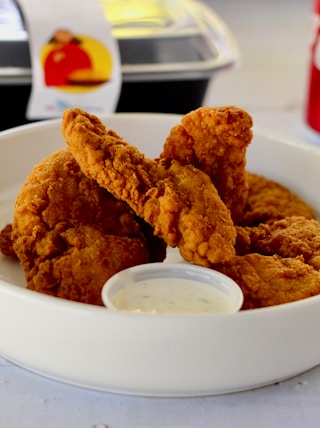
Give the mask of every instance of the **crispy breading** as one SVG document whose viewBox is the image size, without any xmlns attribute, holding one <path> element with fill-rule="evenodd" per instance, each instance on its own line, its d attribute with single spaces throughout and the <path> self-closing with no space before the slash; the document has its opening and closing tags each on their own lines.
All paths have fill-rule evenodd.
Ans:
<svg viewBox="0 0 320 428">
<path fill-rule="evenodd" d="M 260 224 L 259 226 L 251 228 L 245 228 L 250 240 L 250 252 L 257 252 L 266 255 L 272 255 L 276 254 L 285 257 L 290 257 L 303 256 L 305 263 L 312 265 L 315 269 L 320 270 L 320 225 L 318 221 L 300 216 L 294 216 L 274 221 L 269 224 Z"/>
<path fill-rule="evenodd" d="M 216 189 L 207 174 L 190 165 L 184 166 L 174 160 L 168 164 L 147 158 L 135 147 L 127 143 L 112 130 L 107 130 L 97 117 L 76 108 L 65 111 L 62 123 L 62 131 L 68 146 L 81 168 L 82 172 L 110 192 L 117 198 L 127 202 L 136 213 L 154 227 L 154 234 L 163 238 L 167 244 L 173 247 L 178 246 L 182 255 L 186 260 L 205 266 L 228 260 L 233 257 L 236 232 L 228 209 L 221 200 Z"/>
<path fill-rule="evenodd" d="M 234 106 L 216 107 L 205 106 L 190 112 L 183 116 L 180 124 L 173 127 L 165 142 L 161 157 L 166 160 L 176 159 L 182 164 L 195 166 L 208 174 L 218 191 L 221 198 L 230 210 L 232 218 L 235 223 L 240 221 L 247 198 L 248 190 L 246 166 L 246 150 L 252 139 L 252 132 L 251 128 L 253 124 L 251 116 L 243 110 Z"/>
<path fill-rule="evenodd" d="M 106 128 L 99 118 L 77 108 L 67 110 L 63 116 L 62 129 L 68 148 L 54 153 L 36 166 L 27 179 L 17 198 L 12 229 L 10 223 L 0 232 L 0 250 L 10 257 L 18 256 L 25 271 L 28 288 L 56 296 L 87 303 L 102 304 L 100 293 L 106 279 L 120 270 L 138 264 L 164 260 L 167 245 L 178 247 L 183 258 L 193 263 L 214 268 L 229 276 L 239 284 L 244 293 L 244 309 L 251 309 L 287 303 L 320 294 L 320 226 L 311 207 L 286 187 L 272 180 L 246 171 L 246 149 L 252 138 L 252 119 L 245 111 L 232 106 L 218 108 L 202 107 L 185 115 L 179 124 L 171 129 L 158 159 L 149 159 L 112 130 Z"/>
<path fill-rule="evenodd" d="M 282 304 L 299 300 L 320 294 L 320 272 L 316 270 L 311 266 L 304 263 L 303 257 L 289 258 L 284 258 L 277 256 L 266 256 L 255 253 L 242 256 L 237 256 L 231 261 L 222 265 L 217 265 L 216 269 L 230 277 L 240 286 L 244 294 L 244 300 L 243 309 L 252 309 Z"/>
<path fill-rule="evenodd" d="M 12 229 L 13 248 L 20 261 L 25 273 L 28 288 L 37 291 L 55 296 L 87 303 L 102 305 L 101 289 L 106 280 L 115 273 L 130 266 L 149 262 L 148 245 L 132 210 L 124 202 L 116 200 L 113 196 L 95 182 L 84 176 L 69 150 L 62 149 L 46 158 L 36 166 L 27 178 L 16 199 Z"/>
<path fill-rule="evenodd" d="M 251 173 L 248 173 L 249 192 L 244 214 L 241 224 L 249 226 L 256 226 L 260 223 L 265 223 L 272 220 L 279 219 L 290 216 L 303 216 L 309 219 L 315 219 L 316 217 L 312 208 L 299 197 L 283 185 L 275 181 L 259 175 Z"/>
</svg>

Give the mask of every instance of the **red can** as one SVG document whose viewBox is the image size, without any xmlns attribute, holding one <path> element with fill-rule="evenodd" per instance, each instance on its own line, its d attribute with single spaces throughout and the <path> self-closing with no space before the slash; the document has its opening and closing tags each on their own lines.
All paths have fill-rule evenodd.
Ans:
<svg viewBox="0 0 320 428">
<path fill-rule="evenodd" d="M 311 48 L 310 59 L 309 82 L 306 104 L 306 121 L 313 130 L 320 133 L 320 0 L 314 0 L 314 7 L 312 19 Z"/>
</svg>

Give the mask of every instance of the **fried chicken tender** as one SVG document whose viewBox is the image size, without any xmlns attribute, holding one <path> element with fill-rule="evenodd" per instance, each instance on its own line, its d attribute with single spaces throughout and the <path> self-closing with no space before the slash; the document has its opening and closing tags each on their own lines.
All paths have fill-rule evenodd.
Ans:
<svg viewBox="0 0 320 428">
<path fill-rule="evenodd" d="M 244 303 L 242 309 L 253 309 L 282 304 L 299 300 L 320 294 L 320 272 L 314 269 L 312 266 L 305 264 L 302 257 L 290 258 L 284 258 L 277 256 L 266 256 L 255 253 L 242 256 L 237 256 L 231 261 L 225 264 L 216 266 L 215 268 L 233 279 L 242 289 L 244 296 Z"/>
<path fill-rule="evenodd" d="M 183 116 L 181 123 L 173 127 L 165 142 L 163 150 L 160 157 L 168 161 L 175 159 L 185 165 L 193 165 L 208 174 L 217 189 L 222 200 L 230 210 L 233 221 L 237 224 L 242 217 L 248 194 L 248 188 L 246 166 L 246 150 L 252 139 L 252 132 L 251 128 L 253 124 L 251 116 L 242 109 L 232 106 L 224 107 L 201 107 Z"/>
<path fill-rule="evenodd" d="M 318 221 L 300 216 L 293 216 L 278 220 L 268 224 L 261 224 L 257 227 L 251 228 L 246 228 L 250 241 L 250 252 L 257 252 L 264 255 L 272 255 L 276 254 L 283 257 L 291 257 L 302 256 L 305 263 L 312 265 L 316 270 L 320 270 L 320 225 Z"/>
<path fill-rule="evenodd" d="M 264 223 L 281 218 L 292 216 L 302 216 L 308 219 L 315 219 L 316 217 L 311 207 L 300 198 L 284 186 L 277 182 L 256 174 L 248 173 L 249 192 L 244 214 L 241 225 L 250 226 L 256 226 L 260 223 Z"/>
<path fill-rule="evenodd" d="M 107 130 L 97 117 L 75 108 L 65 111 L 62 123 L 62 131 L 68 146 L 84 174 L 112 193 L 115 197 L 126 202 L 134 211 L 154 228 L 154 233 L 172 247 L 178 247 L 185 260 L 206 266 L 231 259 L 235 252 L 234 247 L 236 232 L 228 209 L 221 200 L 216 189 L 207 174 L 190 165 L 183 166 L 175 160 L 167 164 L 147 158 L 135 147 L 130 145 L 112 130 Z"/>
<path fill-rule="evenodd" d="M 36 166 L 27 178 L 16 199 L 12 229 L 13 248 L 19 259 L 24 270 L 28 289 L 79 302 L 102 305 L 100 293 L 103 285 L 109 277 L 122 269 L 149 261 L 148 245 L 132 210 L 124 202 L 116 200 L 113 196 L 94 181 L 84 176 L 69 150 L 61 149 L 45 159 Z"/>
</svg>

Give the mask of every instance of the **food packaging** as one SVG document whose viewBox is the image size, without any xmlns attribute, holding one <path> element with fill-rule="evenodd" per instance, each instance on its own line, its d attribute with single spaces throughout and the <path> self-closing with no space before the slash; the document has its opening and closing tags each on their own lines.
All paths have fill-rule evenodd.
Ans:
<svg viewBox="0 0 320 428">
<path fill-rule="evenodd" d="M 305 118 L 307 123 L 313 131 L 320 134 L 320 24 L 320 0 L 314 0 L 314 7 L 312 19 L 312 27 L 311 38 L 310 53 L 309 76 L 306 105 L 305 114 Z"/>
<path fill-rule="evenodd" d="M 112 34 L 118 41 L 121 60 L 122 86 L 116 112 L 155 112 L 183 114 L 202 105 L 210 81 L 215 77 L 216 73 L 231 67 L 237 63 L 239 56 L 237 44 L 230 30 L 221 18 L 205 3 L 189 0 L 154 0 L 130 2 L 119 0 L 100 0 L 104 12 L 112 27 Z M 16 3 L 11 0 L 0 0 L 0 91 L 1 99 L 0 130 L 27 123 L 25 113 L 31 89 L 32 70 L 29 47 L 28 32 L 24 24 L 22 15 Z"/>
</svg>

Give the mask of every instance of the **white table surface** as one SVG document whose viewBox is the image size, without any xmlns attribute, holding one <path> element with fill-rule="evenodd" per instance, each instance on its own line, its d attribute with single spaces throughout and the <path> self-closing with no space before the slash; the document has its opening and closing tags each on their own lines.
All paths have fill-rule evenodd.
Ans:
<svg viewBox="0 0 320 428">
<path fill-rule="evenodd" d="M 315 368 L 292 379 L 255 390 L 219 396 L 177 399 L 132 397 L 99 392 L 78 388 L 47 379 L 16 366 L 0 357 L 0 428 L 132 428 L 136 427 L 183 428 L 197 427 L 238 428 L 317 427 L 320 422 L 320 367 Z M 303 121 L 303 107 L 307 77 L 308 47 L 312 0 L 212 0 L 208 1 L 229 25 L 239 44 L 242 56 L 242 63 L 238 68 L 218 75 L 212 84 L 205 101 L 206 104 L 217 105 L 233 104 L 244 108 L 252 115 L 256 126 L 272 129 L 320 146 L 320 138 L 309 132 Z"/>
</svg>

